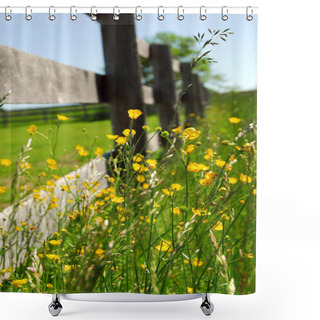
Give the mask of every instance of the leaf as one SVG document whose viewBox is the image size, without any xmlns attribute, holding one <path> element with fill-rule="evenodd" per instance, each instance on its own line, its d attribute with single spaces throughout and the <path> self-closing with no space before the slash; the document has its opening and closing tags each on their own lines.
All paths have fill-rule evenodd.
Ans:
<svg viewBox="0 0 320 320">
<path fill-rule="evenodd" d="M 194 35 L 193 36 L 198 43 L 198 38 Z"/>
<path fill-rule="evenodd" d="M 218 34 L 220 31 L 221 30 L 217 30 L 214 34 L 214 36 Z"/>
<path fill-rule="evenodd" d="M 227 32 L 227 31 L 231 29 L 229 28 L 228 28 L 224 30 L 223 33 Z"/>
<path fill-rule="evenodd" d="M 212 34 L 212 30 L 211 32 L 210 28 L 208 28 L 209 33 Z"/>
</svg>

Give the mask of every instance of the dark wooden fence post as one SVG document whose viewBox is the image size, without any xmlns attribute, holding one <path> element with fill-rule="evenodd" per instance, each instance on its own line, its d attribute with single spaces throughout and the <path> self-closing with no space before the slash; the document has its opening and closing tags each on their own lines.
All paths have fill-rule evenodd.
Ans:
<svg viewBox="0 0 320 320">
<path fill-rule="evenodd" d="M 143 133 L 142 127 L 145 123 L 146 114 L 143 102 L 140 61 L 138 56 L 134 20 L 134 15 L 130 14 L 121 14 L 120 20 L 113 20 L 113 15 L 107 14 L 105 15 L 98 15 L 98 20 L 101 24 L 102 35 L 106 70 L 106 85 L 105 89 L 110 100 L 111 107 L 110 111 L 113 130 L 113 134 L 122 135 L 123 130 L 129 128 L 130 122 L 127 111 L 130 109 L 139 109 L 144 113 L 135 121 L 134 130 L 136 131 L 135 142 Z M 140 152 L 145 145 L 146 139 L 145 134 L 136 147 L 136 152 Z"/>
<path fill-rule="evenodd" d="M 194 74 L 191 73 L 191 68 L 190 63 L 181 63 L 180 67 L 183 81 L 183 86 L 185 89 L 188 85 L 189 86 L 187 89 L 185 94 L 183 98 L 183 102 L 185 103 L 186 111 L 186 116 L 187 122 L 192 122 L 193 118 L 194 117 L 190 117 L 190 114 L 194 114 L 196 116 L 200 115 L 199 95 L 198 84 L 199 80 L 198 75 Z"/>
<path fill-rule="evenodd" d="M 202 119 L 204 116 L 204 110 L 205 104 L 204 99 L 205 101 L 203 87 L 198 74 L 192 74 L 191 79 L 192 77 L 192 83 L 197 92 L 195 92 L 198 108 L 198 112 L 197 116 L 200 116 Z"/>
<path fill-rule="evenodd" d="M 153 89 L 153 94 L 156 106 L 157 105 L 160 122 L 161 127 L 165 130 L 169 130 L 179 125 L 179 110 L 176 110 L 177 105 L 175 81 L 175 77 L 174 72 L 172 66 L 172 56 L 170 51 L 170 47 L 166 45 L 160 45 L 152 44 L 150 47 L 150 57 L 153 67 L 154 80 Z"/>
</svg>

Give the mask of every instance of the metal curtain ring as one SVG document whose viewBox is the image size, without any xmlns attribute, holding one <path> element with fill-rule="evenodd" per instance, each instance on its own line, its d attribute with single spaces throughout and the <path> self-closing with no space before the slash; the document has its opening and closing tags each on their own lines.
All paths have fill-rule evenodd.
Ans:
<svg viewBox="0 0 320 320">
<path fill-rule="evenodd" d="M 207 10 L 205 6 L 201 6 L 200 9 L 200 20 L 202 20 L 202 21 L 206 20 L 207 16 L 206 17 Z"/>
<path fill-rule="evenodd" d="M 251 6 L 248 6 L 246 9 L 246 20 L 248 21 L 252 21 L 253 19 L 253 10 Z M 249 8 L 251 8 L 251 14 L 249 14 Z"/>
<path fill-rule="evenodd" d="M 6 21 L 10 21 L 12 18 L 12 16 L 8 14 L 8 10 L 10 7 L 11 6 L 6 6 L 5 9 L 5 19 Z M 10 14 L 12 11 L 12 9 L 10 9 Z"/>
<path fill-rule="evenodd" d="M 139 6 L 138 5 L 135 9 L 135 14 L 137 22 L 138 21 L 142 20 L 142 14 L 141 16 L 142 12 L 142 8 Z M 140 11 L 140 14 L 138 14 L 138 7 Z"/>
<path fill-rule="evenodd" d="M 90 16 L 92 21 L 96 21 L 97 19 L 97 9 L 95 9 L 95 15 L 93 12 L 93 8 L 97 8 L 94 6 L 92 8 L 91 6 Z"/>
<path fill-rule="evenodd" d="M 74 21 L 77 19 L 77 15 L 75 13 L 77 13 L 77 10 L 75 6 L 71 6 L 70 9 L 70 18 L 73 22 Z M 74 13 L 73 12 L 74 9 Z"/>
<path fill-rule="evenodd" d="M 228 19 L 228 10 L 226 6 L 223 6 L 221 10 L 221 18 L 223 21 L 227 21 Z"/>
<path fill-rule="evenodd" d="M 163 21 L 165 17 L 164 16 L 164 11 L 163 6 L 159 6 L 158 9 L 158 19 L 159 21 Z M 162 14 L 160 14 L 160 9 L 162 9 Z"/>
<path fill-rule="evenodd" d="M 177 11 L 178 19 L 178 20 L 182 21 L 184 18 L 184 10 L 183 6 L 179 6 Z"/>
<path fill-rule="evenodd" d="M 116 21 L 120 19 L 120 10 L 118 6 L 114 6 L 116 7 L 113 7 L 113 20 L 117 20 Z M 117 13 L 116 11 L 117 9 Z"/>
<path fill-rule="evenodd" d="M 32 20 L 32 16 L 33 15 L 29 14 L 32 13 L 32 10 L 30 6 L 26 6 L 25 11 L 25 19 L 28 21 Z M 31 10 L 30 11 L 30 13 L 27 11 Z"/>
<path fill-rule="evenodd" d="M 52 15 L 52 10 L 55 14 L 56 10 L 55 11 L 54 6 L 50 6 L 49 9 L 49 19 L 50 21 L 54 21 L 56 18 L 56 17 L 53 13 Z"/>
</svg>

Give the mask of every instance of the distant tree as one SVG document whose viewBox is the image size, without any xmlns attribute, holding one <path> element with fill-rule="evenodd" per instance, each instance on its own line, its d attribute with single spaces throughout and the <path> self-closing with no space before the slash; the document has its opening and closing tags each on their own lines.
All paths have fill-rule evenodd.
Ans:
<svg viewBox="0 0 320 320">
<path fill-rule="evenodd" d="M 148 43 L 161 44 L 165 44 L 170 46 L 171 50 L 172 56 L 182 62 L 192 62 L 193 58 L 196 57 L 199 52 L 199 44 L 194 37 L 184 37 L 171 32 L 159 32 L 151 38 L 147 39 Z M 199 63 L 193 68 L 194 72 L 198 73 L 202 81 L 210 85 L 210 81 L 214 87 L 219 87 L 223 85 L 224 79 L 222 75 L 214 73 L 213 72 L 209 63 Z M 149 85 L 152 83 L 153 77 L 152 72 L 152 68 L 150 63 L 147 59 L 143 58 L 141 60 L 142 64 L 142 68 L 143 80 L 144 84 Z"/>
</svg>

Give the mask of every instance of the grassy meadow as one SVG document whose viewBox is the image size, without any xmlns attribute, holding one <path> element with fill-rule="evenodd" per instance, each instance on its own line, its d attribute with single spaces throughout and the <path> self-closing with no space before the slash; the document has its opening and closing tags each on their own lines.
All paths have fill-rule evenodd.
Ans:
<svg viewBox="0 0 320 320">
<path fill-rule="evenodd" d="M 22 264 L 16 264 L 17 256 L 10 258 L 11 264 L 0 271 L 0 290 L 5 291 L 64 293 L 91 292 L 128 292 L 158 294 L 172 294 L 206 292 L 234 294 L 246 294 L 255 292 L 255 213 L 256 179 L 256 92 L 236 93 L 213 95 L 211 104 L 205 109 L 205 119 L 195 118 L 189 126 L 180 126 L 168 132 L 158 128 L 156 116 L 148 116 L 148 125 L 152 128 L 145 127 L 146 133 L 158 132 L 167 142 L 167 147 L 153 154 L 136 155 L 131 141 L 135 133 L 132 128 L 134 122 L 140 115 L 137 110 L 130 110 L 131 125 L 121 138 L 106 135 L 112 132 L 109 120 L 84 123 L 71 122 L 66 113 L 56 124 L 27 123 L 9 130 L 0 128 L 0 159 L 13 161 L 2 161 L 0 183 L 2 187 L 1 202 L 7 204 L 11 191 L 8 173 L 18 167 L 20 172 L 15 188 L 28 190 L 26 194 L 33 195 L 36 208 L 55 213 L 58 221 L 58 230 L 36 245 L 22 239 L 41 238 L 38 226 L 27 220 L 17 224 L 12 222 L 7 231 L 1 231 L 2 243 L 0 263 L 3 267 L 6 254 L 13 245 L 23 257 Z M 100 189 L 96 180 L 76 182 L 77 192 L 73 192 L 67 183 L 63 191 L 69 195 L 72 206 L 61 207 L 51 188 L 60 170 L 67 171 L 110 149 L 115 140 L 120 152 L 109 160 L 108 188 Z M 31 137 L 31 149 L 25 152 L 31 167 L 16 158 L 21 146 Z M 37 196 L 39 188 L 47 193 L 45 198 Z M 16 206 L 23 206 L 23 197 L 17 197 Z"/>
</svg>

